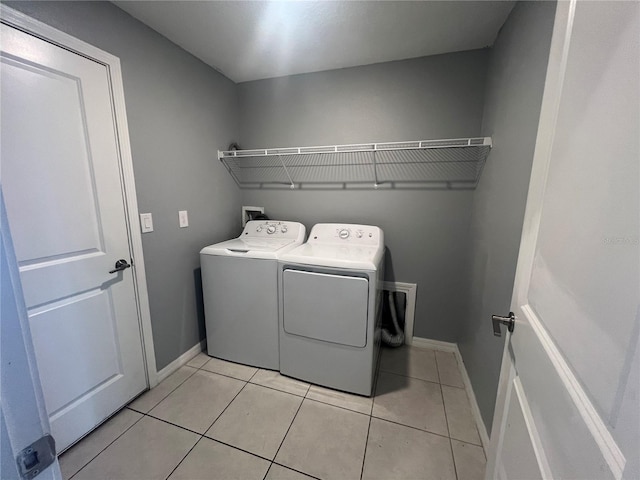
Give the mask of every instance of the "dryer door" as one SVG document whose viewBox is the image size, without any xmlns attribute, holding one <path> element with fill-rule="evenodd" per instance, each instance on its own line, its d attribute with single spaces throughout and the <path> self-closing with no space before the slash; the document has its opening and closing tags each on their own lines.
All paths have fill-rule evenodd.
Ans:
<svg viewBox="0 0 640 480">
<path fill-rule="evenodd" d="M 369 283 L 367 278 L 310 272 L 287 269 L 283 272 L 283 328 L 286 333 L 354 347 L 365 347 L 367 342 L 367 326 Z"/>
</svg>

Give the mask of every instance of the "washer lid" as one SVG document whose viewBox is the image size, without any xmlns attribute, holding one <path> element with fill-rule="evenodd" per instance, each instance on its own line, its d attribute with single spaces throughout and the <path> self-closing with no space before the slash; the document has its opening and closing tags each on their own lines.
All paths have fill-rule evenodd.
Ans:
<svg viewBox="0 0 640 480">
<path fill-rule="evenodd" d="M 200 253 L 204 255 L 219 255 L 266 259 L 276 259 L 282 253 L 299 245 L 304 241 L 306 229 L 304 225 L 298 222 L 286 221 L 269 220 L 265 221 L 249 221 L 239 237 L 203 248 Z"/>
<path fill-rule="evenodd" d="M 201 250 L 201 255 L 212 255 L 231 256 L 266 259 L 274 259 L 278 258 L 279 254 L 299 244 L 296 239 L 278 238 L 262 238 L 248 237 L 246 238 L 237 238 L 206 247 Z"/>
<path fill-rule="evenodd" d="M 378 268 L 384 252 L 384 245 L 375 246 L 324 244 L 318 244 L 306 243 L 284 253 L 278 257 L 283 262 L 288 262 L 300 264 L 374 271 Z"/>
</svg>

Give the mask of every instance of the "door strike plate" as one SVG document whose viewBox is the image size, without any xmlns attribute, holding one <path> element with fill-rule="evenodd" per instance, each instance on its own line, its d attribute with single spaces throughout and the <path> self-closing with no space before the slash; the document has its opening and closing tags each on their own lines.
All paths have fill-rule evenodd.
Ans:
<svg viewBox="0 0 640 480">
<path fill-rule="evenodd" d="M 55 441 L 51 435 L 45 435 L 24 449 L 17 455 L 16 460 L 21 480 L 30 480 L 34 478 L 54 462 L 56 456 L 55 445 Z"/>
</svg>

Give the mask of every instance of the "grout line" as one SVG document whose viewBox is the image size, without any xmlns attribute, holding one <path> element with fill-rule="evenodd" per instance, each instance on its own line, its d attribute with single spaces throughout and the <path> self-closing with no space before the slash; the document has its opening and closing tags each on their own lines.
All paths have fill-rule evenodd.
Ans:
<svg viewBox="0 0 640 480">
<path fill-rule="evenodd" d="M 262 478 L 262 480 L 266 480 L 267 477 L 272 466 L 273 466 L 273 462 L 272 460 L 267 470 Z"/>
<path fill-rule="evenodd" d="M 462 439 L 451 436 L 450 438 L 459 442 L 464 443 L 475 446 L 482 447 L 484 452 L 484 448 L 481 443 L 476 443 L 466 440 L 462 440 Z"/>
<path fill-rule="evenodd" d="M 461 390 L 466 390 L 464 386 L 462 387 L 454 385 L 450 385 L 445 383 L 441 383 L 440 385 L 452 388 L 455 388 Z"/>
<path fill-rule="evenodd" d="M 433 355 L 436 366 L 436 371 L 438 378 L 438 383 L 442 385 L 442 381 L 439 369 L 439 364 L 436 351 L 433 351 Z"/>
<path fill-rule="evenodd" d="M 88 461 L 80 468 L 74 473 L 70 476 L 68 480 L 70 480 L 74 477 L 83 469 L 99 456 L 103 452 L 129 430 L 141 420 L 144 418 L 145 414 L 141 414 L 143 415 L 127 428 L 112 441 L 109 443 Z M 108 422 L 122 411 L 125 407 L 124 408 L 112 416 L 97 429 L 93 430 L 90 434 L 86 436 L 77 443 L 75 444 L 77 445 L 81 443 L 97 430 Z M 139 411 L 135 413 L 140 413 Z M 70 449 L 66 451 L 70 451 Z"/>
<path fill-rule="evenodd" d="M 446 404 L 443 391 L 441 385 L 440 387 L 440 391 L 443 404 L 443 410 L 444 412 L 448 435 L 449 439 L 451 437 L 451 433 L 450 431 L 448 418 Z"/>
<path fill-rule="evenodd" d="M 177 427 L 194 433 L 200 436 L 200 437 L 193 446 L 174 468 L 166 478 L 168 479 L 179 466 L 181 465 L 197 444 L 201 442 L 203 438 L 223 444 L 225 443 L 205 436 L 206 433 L 227 409 L 233 402 L 246 386 L 248 383 L 247 381 L 243 386 L 236 394 L 233 398 L 222 411 L 215 419 L 208 428 L 205 429 L 203 433 L 196 432 L 176 424 L 167 421 L 162 419 L 157 418 L 159 420 Z M 243 451 L 245 451 L 232 445 L 224 444 L 232 448 Z M 250 452 L 246 452 L 259 458 L 264 458 Z M 155 418 L 151 415 L 146 415 Z M 264 459 L 268 461 L 268 459 Z"/>
<path fill-rule="evenodd" d="M 227 374 L 214 371 L 209 370 L 202 368 L 198 370 L 202 370 L 204 372 L 211 373 L 229 378 L 247 383 L 250 381 L 248 380 L 243 379 Z M 251 376 L 252 379 L 255 374 L 255 373 Z"/>
<path fill-rule="evenodd" d="M 275 460 L 271 463 L 279 466 L 296 472 L 314 479 L 320 480 L 319 477 L 316 477 L 308 473 L 306 473 L 300 470 L 298 470 L 289 466 L 278 463 Z"/>
<path fill-rule="evenodd" d="M 203 435 L 203 438 L 226 446 L 242 452 L 250 455 L 259 459 L 264 460 L 270 463 L 274 461 L 266 457 L 264 457 L 252 452 L 233 445 L 225 442 L 218 439 Z"/>
<path fill-rule="evenodd" d="M 394 421 L 380 417 L 374 416 L 371 417 L 373 418 L 400 426 L 409 428 L 422 432 L 448 439 L 451 438 L 446 435 L 445 435 L 427 430 L 412 426 L 404 424 Z"/>
<path fill-rule="evenodd" d="M 202 439 L 202 435 L 188 451 L 184 456 L 171 471 L 167 476 L 165 480 L 169 478 L 175 471 L 184 461 L 188 456 L 195 448 Z"/>
<path fill-rule="evenodd" d="M 306 394 L 302 395 L 288 391 L 276 388 L 266 385 L 258 383 L 250 382 L 250 381 L 246 383 L 249 383 L 266 388 L 280 392 L 285 393 L 287 393 L 298 397 L 305 398 Z M 308 391 L 309 387 L 308 389 L 307 387 L 307 393 Z"/>
<path fill-rule="evenodd" d="M 321 400 L 315 398 L 305 397 L 305 399 L 326 405 L 346 410 L 350 412 L 371 416 L 373 407 L 374 396 L 369 397 L 362 397 L 365 398 L 371 398 L 371 405 L 368 413 L 356 410 L 346 407 L 329 403 L 325 401 Z"/>
<path fill-rule="evenodd" d="M 364 470 L 366 459 L 366 455 L 368 447 L 368 441 L 369 437 L 372 418 L 370 415 L 369 418 L 367 433 L 365 443 L 365 450 L 363 455 L 361 471 L 360 479 L 362 480 L 363 474 L 364 474 Z"/>
<path fill-rule="evenodd" d="M 153 389 L 148 390 L 144 392 L 134 400 L 130 401 L 126 407 L 137 412 L 145 415 L 152 410 L 157 406 L 176 390 L 181 386 L 199 370 L 199 369 L 185 365 L 179 368 L 187 367 L 193 370 L 184 380 L 177 385 L 164 396 L 156 403 L 146 412 L 141 411 L 129 406 L 135 401 L 135 400 L 152 391 Z M 177 370 L 173 373 L 162 382 L 162 383 L 178 371 Z M 158 384 L 154 389 L 158 387 L 161 384 Z"/>
<path fill-rule="evenodd" d="M 273 458 L 273 462 L 276 459 L 278 454 L 284 443 L 299 412 L 305 400 L 304 397 L 303 399 L 298 407 L 295 414 L 292 419 L 290 424 L 280 444 Z"/>
<path fill-rule="evenodd" d="M 236 394 L 233 398 L 221 412 L 214 420 L 204 432 L 202 435 L 204 436 L 206 433 L 215 423 L 225 412 L 238 396 L 244 389 L 248 383 L 249 382 L 245 382 L 245 383 L 242 387 Z"/>
<path fill-rule="evenodd" d="M 443 404 L 443 409 L 445 416 L 445 420 L 447 427 L 448 437 L 448 441 L 450 449 L 454 472 L 457 480 L 459 480 L 453 448 L 451 437 L 447 412 L 443 390 L 441 380 L 439 368 L 439 363 L 437 357 L 437 355 L 434 351 L 434 356 L 436 364 L 440 386 L 439 390 L 440 390 L 442 400 Z"/>
<path fill-rule="evenodd" d="M 311 398 L 306 397 L 305 400 L 318 403 L 324 405 L 341 409 L 349 412 L 367 416 L 371 416 L 370 412 L 369 414 L 354 410 L 341 406 L 332 404 L 319 400 Z"/>
<path fill-rule="evenodd" d="M 185 364 L 179 368 L 187 366 L 194 371 L 164 396 L 148 410 L 148 412 L 144 412 L 131 407 L 130 404 L 139 398 L 148 393 L 153 389 L 146 390 L 132 400 L 119 411 L 113 415 L 99 427 L 94 430 L 88 435 L 82 439 L 78 443 L 82 442 L 90 435 L 103 425 L 109 421 L 124 409 L 128 409 L 141 415 L 142 416 L 120 434 L 111 442 L 102 449 L 69 478 L 70 480 L 74 477 L 83 469 L 123 435 L 146 416 L 150 416 L 152 418 L 157 418 L 150 415 L 148 413 L 172 393 L 176 390 L 193 375 L 199 370 Z M 160 384 L 159 384 L 153 388 L 157 388 Z M 173 372 L 168 378 L 176 372 Z"/>
<path fill-rule="evenodd" d="M 151 418 L 173 426 L 184 430 L 197 435 L 202 436 L 205 434 L 190 429 L 167 420 L 148 414 L 144 415 L 147 416 Z"/>
<path fill-rule="evenodd" d="M 374 381 L 373 392 L 369 414 L 307 397 L 311 387 L 309 383 L 303 396 L 302 395 L 283 390 L 266 385 L 250 382 L 261 369 L 256 370 L 249 380 L 244 380 L 224 374 L 216 372 L 212 372 L 203 368 L 210 360 L 206 361 L 202 366 L 197 368 L 186 364 L 184 366 L 188 367 L 194 371 L 158 401 L 147 413 L 140 411 L 128 406 L 123 407 L 140 414 L 142 416 L 126 429 L 87 462 L 75 473 L 70 478 L 74 477 L 135 425 L 146 416 L 195 434 L 199 436 L 198 440 L 171 472 L 169 476 L 179 467 L 195 447 L 204 438 L 211 440 L 251 455 L 260 459 L 271 462 L 264 477 L 265 479 L 273 464 L 298 472 L 305 475 L 309 474 L 279 463 L 274 461 L 285 441 L 305 400 L 309 400 L 317 403 L 342 409 L 351 412 L 369 416 L 369 421 L 361 472 L 361 479 L 364 472 L 364 467 L 366 459 L 366 454 L 372 418 L 374 418 L 394 424 L 449 439 L 451 452 L 457 479 L 457 471 L 455 465 L 455 457 L 453 452 L 452 441 L 446 408 L 444 408 L 447 427 L 448 436 L 426 430 L 372 415 L 375 399 L 375 392 L 377 388 L 377 383 L 381 372 L 387 374 L 416 379 L 424 382 L 438 384 L 440 388 L 441 395 L 444 407 L 444 398 L 442 385 L 447 387 L 461 389 L 461 387 L 450 385 L 442 384 L 438 365 L 437 356 L 435 358 L 438 377 L 438 382 L 435 382 L 416 377 L 409 376 L 383 370 L 381 367 L 381 354 L 378 359 Z M 206 433 L 225 412 L 237 397 L 245 388 L 250 383 L 254 385 L 303 398 L 302 399 L 280 444 L 272 460 L 221 441 L 211 437 L 206 436 Z M 156 406 L 162 402 L 181 386 L 199 370 L 244 382 L 242 387 L 228 404 L 203 433 L 199 433 L 161 418 L 156 417 L 150 413 Z M 455 440 L 477 446 L 483 446 L 464 440 L 455 439 Z M 462 389 L 466 391 L 463 386 Z"/>
<path fill-rule="evenodd" d="M 449 438 L 449 441 L 452 459 L 454 469 L 454 473 L 456 477 L 457 480 L 460 480 L 458 474 L 456 465 L 455 456 L 453 449 L 452 442 L 451 438 Z"/>
<path fill-rule="evenodd" d="M 462 442 L 467 443 L 474 445 L 478 445 L 484 447 L 482 440 L 475 418 L 473 418 L 473 412 L 470 399 L 466 389 L 462 389 L 455 387 L 444 385 L 444 387 L 457 389 L 458 390 L 463 390 L 465 395 L 466 402 L 469 406 L 471 412 L 473 428 L 477 434 L 479 443 L 474 443 L 473 441 L 463 440 L 452 436 L 450 431 L 449 434 L 450 437 Z M 444 399 L 444 388 L 441 387 L 443 397 Z M 446 405 L 445 408 L 445 416 L 447 415 L 446 410 Z M 447 426 L 448 424 L 448 416 L 447 418 Z"/>
<path fill-rule="evenodd" d="M 134 412 L 142 414 L 143 416 L 147 414 L 146 413 L 140 410 L 138 410 L 132 407 L 127 405 L 127 406 L 123 408 L 125 408 Z"/>
<path fill-rule="evenodd" d="M 389 374 L 392 375 L 399 376 L 405 378 L 409 378 L 439 385 L 441 385 L 440 382 L 431 380 L 427 380 L 422 378 L 411 376 L 389 371 L 382 369 L 380 369 L 379 373 Z"/>
<path fill-rule="evenodd" d="M 247 379 L 247 383 L 250 383 L 251 381 L 257 374 L 261 369 L 262 368 L 256 368 L 256 370 L 253 374 L 249 379 L 248 381 Z"/>
</svg>

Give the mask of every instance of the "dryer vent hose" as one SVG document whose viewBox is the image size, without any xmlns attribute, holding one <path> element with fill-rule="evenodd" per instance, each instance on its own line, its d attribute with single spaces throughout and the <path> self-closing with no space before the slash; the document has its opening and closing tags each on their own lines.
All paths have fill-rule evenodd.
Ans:
<svg viewBox="0 0 640 480">
<path fill-rule="evenodd" d="M 392 347 L 398 347 L 404 344 L 404 338 L 405 338 L 403 330 L 399 326 L 397 316 L 397 308 L 394 295 L 392 291 L 388 292 L 389 307 L 391 314 L 392 323 L 395 330 L 395 335 L 385 328 L 382 329 L 381 336 L 384 343 Z"/>
</svg>

